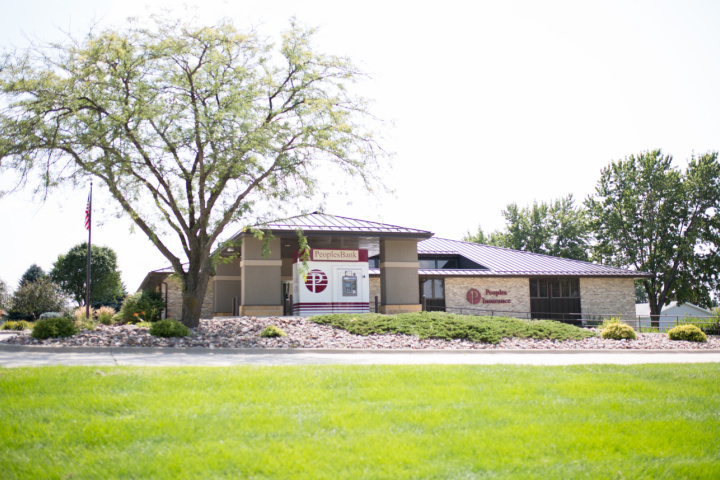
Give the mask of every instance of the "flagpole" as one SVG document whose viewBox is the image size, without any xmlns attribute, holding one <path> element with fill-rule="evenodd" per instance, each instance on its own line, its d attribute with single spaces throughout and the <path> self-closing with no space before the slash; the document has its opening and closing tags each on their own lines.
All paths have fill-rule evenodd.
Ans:
<svg viewBox="0 0 720 480">
<path fill-rule="evenodd" d="M 88 231 L 87 267 L 86 284 L 86 295 L 85 299 L 86 303 L 86 320 L 90 320 L 90 300 L 91 268 L 91 241 L 92 209 L 92 181 L 91 179 L 90 188 L 90 192 L 88 200 L 88 204 L 86 210 L 86 227 Z"/>
</svg>

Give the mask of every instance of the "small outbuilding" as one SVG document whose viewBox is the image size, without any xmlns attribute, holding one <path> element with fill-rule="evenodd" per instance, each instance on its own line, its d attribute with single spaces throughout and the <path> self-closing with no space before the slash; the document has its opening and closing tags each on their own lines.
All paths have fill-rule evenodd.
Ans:
<svg viewBox="0 0 720 480">
<path fill-rule="evenodd" d="M 202 317 L 241 315 L 269 316 L 290 315 L 299 311 L 338 312 L 352 304 L 352 311 L 377 311 L 381 313 L 415 312 L 423 309 L 453 312 L 515 316 L 521 318 L 545 318 L 573 321 L 598 318 L 609 315 L 635 317 L 635 297 L 634 280 L 648 277 L 647 273 L 491 246 L 439 238 L 429 231 L 318 213 L 314 213 L 267 225 L 262 228 L 273 235 L 268 244 L 270 255 L 263 255 L 263 243 L 247 231 L 239 231 L 231 239 L 232 246 L 219 253 L 228 260 L 216 266 L 216 273 L 209 284 L 202 311 Z M 171 270 L 159 270 L 148 273 L 140 288 L 161 291 L 168 300 L 167 316 L 176 318 L 180 317 L 181 299 L 179 286 L 170 276 Z M 299 229 L 312 249 L 305 274 L 299 267 Z M 299 298 L 303 299 L 304 310 L 293 304 Z M 312 299 L 314 293 L 325 294 L 321 301 Z M 336 294 L 328 294 L 333 283 L 337 283 Z"/>
</svg>

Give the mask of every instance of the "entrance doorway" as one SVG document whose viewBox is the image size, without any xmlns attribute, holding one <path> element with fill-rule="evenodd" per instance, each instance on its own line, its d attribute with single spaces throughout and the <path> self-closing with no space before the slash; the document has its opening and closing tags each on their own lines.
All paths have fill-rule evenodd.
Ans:
<svg viewBox="0 0 720 480">
<path fill-rule="evenodd" d="M 444 278 L 428 278 L 424 277 L 420 279 L 420 303 L 425 296 L 426 308 L 427 311 L 445 311 L 446 306 L 445 301 L 445 297 Z"/>
</svg>

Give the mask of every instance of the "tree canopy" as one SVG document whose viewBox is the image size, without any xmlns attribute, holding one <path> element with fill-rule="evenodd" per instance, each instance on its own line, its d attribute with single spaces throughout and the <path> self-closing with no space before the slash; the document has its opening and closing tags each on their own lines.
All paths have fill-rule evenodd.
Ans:
<svg viewBox="0 0 720 480">
<path fill-rule="evenodd" d="M 114 250 L 105 246 L 91 245 L 91 276 L 90 303 L 96 303 L 100 302 L 115 303 L 124 296 L 124 288 L 121 280 L 121 276 L 117 266 L 117 256 Z M 48 276 L 69 296 L 80 306 L 84 305 L 86 295 L 87 273 L 87 241 L 73 247 L 65 254 L 59 256 Z"/>
<path fill-rule="evenodd" d="M 88 34 L 84 39 L 5 54 L 0 73 L 0 91 L 6 106 L 0 114 L 0 173 L 16 173 L 22 186 L 30 183 L 40 192 L 61 185 L 77 185 L 94 176 L 172 265 L 183 286 L 183 323 L 195 327 L 214 262 L 211 254 L 225 228 L 232 222 L 250 225 L 297 207 L 299 199 L 313 199 L 321 190 L 320 177 L 339 172 L 355 177 L 367 189 L 378 185 L 377 168 L 385 157 L 371 128 L 374 122 L 363 99 L 352 94 L 349 85 L 362 76 L 347 59 L 315 52 L 311 43 L 314 31 L 291 23 L 277 48 L 254 32 L 241 32 L 228 20 L 206 27 L 190 21 L 155 17 L 149 26 L 131 21 L 124 30 L 108 29 Z M 172 235 L 181 247 L 173 251 Z"/>
<path fill-rule="evenodd" d="M 674 300 L 708 306 L 712 303 L 711 292 L 717 288 L 720 263 L 720 164 L 715 151 L 691 159 L 684 171 L 672 165 L 672 157 L 654 149 L 612 163 L 602 170 L 595 194 L 586 200 L 591 226 L 596 238 L 594 258 L 608 264 L 652 273 L 652 278 L 642 281 L 648 298 L 652 315 L 659 315 L 663 306 Z"/>
<path fill-rule="evenodd" d="M 504 231 L 495 231 L 488 235 L 479 228 L 476 234 L 467 234 L 463 240 L 553 256 L 587 261 L 589 257 L 589 234 L 585 212 L 583 208 L 575 206 L 572 194 L 549 203 L 535 202 L 530 206 L 519 208 L 516 203 L 510 203 L 502 213 L 506 220 L 506 227 Z"/>
<path fill-rule="evenodd" d="M 12 295 L 6 282 L 0 279 L 0 310 L 9 310 L 11 305 L 11 301 Z"/>
<path fill-rule="evenodd" d="M 22 287 L 28 283 L 33 283 L 43 278 L 47 275 L 42 268 L 36 264 L 32 264 L 23 274 L 18 283 L 18 287 Z"/>
<path fill-rule="evenodd" d="M 29 315 L 33 320 L 38 319 L 41 314 L 47 312 L 57 312 L 63 310 L 65 306 L 66 300 L 59 287 L 48 278 L 44 277 L 32 282 L 27 282 L 15 291 L 11 300 L 13 312 Z"/>
</svg>

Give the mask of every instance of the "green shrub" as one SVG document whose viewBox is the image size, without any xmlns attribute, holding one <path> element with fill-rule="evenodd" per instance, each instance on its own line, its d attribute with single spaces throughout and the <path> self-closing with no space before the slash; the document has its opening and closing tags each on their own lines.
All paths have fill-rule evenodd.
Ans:
<svg viewBox="0 0 720 480">
<path fill-rule="evenodd" d="M 694 317 L 685 319 L 687 324 L 695 325 L 707 335 L 720 335 L 720 317 L 716 316 L 711 317 L 707 317 L 699 318 Z"/>
<path fill-rule="evenodd" d="M 701 329 L 694 325 L 687 324 L 677 326 L 668 331 L 668 337 L 672 340 L 683 340 L 697 342 L 707 342 L 707 336 Z"/>
<path fill-rule="evenodd" d="M 130 295 L 125 298 L 123 305 L 120 312 L 124 323 L 137 323 L 141 321 L 146 321 L 155 322 L 159 320 L 162 312 L 165 307 L 165 303 L 162 298 L 159 292 L 143 291 Z"/>
<path fill-rule="evenodd" d="M 526 338 L 547 339 L 560 341 L 567 340 L 579 340 L 597 335 L 587 330 L 552 320 L 523 320 L 515 318 L 460 315 L 442 312 L 421 312 L 392 315 L 370 314 L 334 314 L 313 316 L 309 319 L 316 323 L 328 325 L 345 330 L 354 335 L 378 335 L 393 334 L 416 335 L 421 339 L 429 338 L 449 340 L 456 339 L 468 340 L 473 342 L 498 343 L 504 338 Z"/>
<path fill-rule="evenodd" d="M 32 323 L 24 320 L 20 320 L 16 321 L 9 320 L 2 324 L 2 330 L 6 330 L 21 331 L 28 329 L 32 327 Z"/>
<path fill-rule="evenodd" d="M 35 323 L 31 336 L 39 340 L 42 340 L 53 337 L 66 337 L 78 333 L 78 329 L 75 325 L 74 321 L 69 318 L 64 317 L 60 318 L 50 318 L 39 320 Z"/>
<path fill-rule="evenodd" d="M 135 327 L 148 329 L 154 324 L 151 322 L 140 322 L 136 324 L 135 323 Z"/>
<path fill-rule="evenodd" d="M 281 328 L 274 325 L 269 325 L 260 333 L 260 337 L 267 338 L 287 337 L 287 335 Z"/>
<path fill-rule="evenodd" d="M 39 319 L 52 318 L 60 318 L 64 315 L 60 312 L 46 312 L 42 314 L 41 314 L 39 318 Z"/>
<path fill-rule="evenodd" d="M 100 323 L 104 325 L 113 325 L 113 318 L 116 312 L 114 308 L 107 306 L 102 306 L 96 310 L 97 320 Z"/>
<path fill-rule="evenodd" d="M 602 338 L 606 339 L 623 340 L 636 340 L 637 336 L 635 332 L 632 327 L 624 323 L 618 321 L 616 322 L 611 322 L 602 330 L 601 334 Z"/>
<path fill-rule="evenodd" d="M 149 334 L 160 337 L 184 337 L 190 335 L 190 331 L 184 324 L 172 319 L 166 319 L 155 322 L 150 325 Z"/>
</svg>

